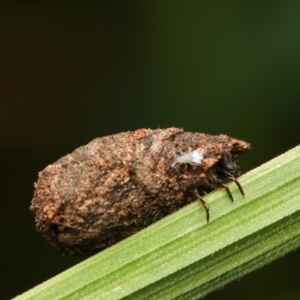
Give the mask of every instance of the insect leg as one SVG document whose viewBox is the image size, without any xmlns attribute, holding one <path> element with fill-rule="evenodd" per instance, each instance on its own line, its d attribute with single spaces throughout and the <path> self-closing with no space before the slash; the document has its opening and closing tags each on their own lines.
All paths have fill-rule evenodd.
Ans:
<svg viewBox="0 0 300 300">
<path fill-rule="evenodd" d="M 233 180 L 238 187 L 240 191 L 243 196 L 245 195 L 244 191 L 241 185 L 238 181 L 237 179 L 233 178 L 232 177 L 232 182 Z"/>
<path fill-rule="evenodd" d="M 231 201 L 234 202 L 234 200 L 231 192 L 227 185 L 227 183 L 226 185 L 225 183 L 220 186 L 224 187 Z"/>
<path fill-rule="evenodd" d="M 209 223 L 210 217 L 209 211 L 209 207 L 207 203 L 202 199 L 197 189 L 194 190 L 195 195 L 197 198 L 197 199 L 204 208 L 206 213 L 206 217 L 207 223 Z"/>
</svg>

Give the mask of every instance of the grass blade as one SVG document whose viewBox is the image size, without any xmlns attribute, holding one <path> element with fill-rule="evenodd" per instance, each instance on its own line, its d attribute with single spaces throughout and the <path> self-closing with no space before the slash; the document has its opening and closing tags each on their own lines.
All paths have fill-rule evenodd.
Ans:
<svg viewBox="0 0 300 300">
<path fill-rule="evenodd" d="M 234 205 L 230 202 L 225 190 L 218 190 L 204 197 L 210 206 L 211 222 L 206 224 L 205 212 L 198 202 L 193 203 L 133 236 L 75 266 L 38 286 L 15 298 L 19 300 L 30 299 L 145 299 L 198 299 L 229 282 L 242 276 L 299 247 L 300 239 L 300 147 L 297 147 L 239 178 L 246 194 L 242 196 L 234 184 L 229 185 L 235 200 Z"/>
</svg>

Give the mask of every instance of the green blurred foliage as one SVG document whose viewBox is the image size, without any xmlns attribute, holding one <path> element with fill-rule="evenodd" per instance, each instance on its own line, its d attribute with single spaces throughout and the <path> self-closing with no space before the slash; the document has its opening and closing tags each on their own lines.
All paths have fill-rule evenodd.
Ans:
<svg viewBox="0 0 300 300">
<path fill-rule="evenodd" d="M 1 298 L 11 298 L 76 263 L 81 259 L 63 257 L 34 230 L 33 218 L 28 209 L 33 191 L 32 183 L 36 180 L 38 172 L 48 164 L 95 137 L 143 127 L 151 128 L 177 126 L 186 130 L 216 134 L 223 133 L 252 143 L 253 151 L 241 158 L 241 168 L 245 172 L 300 143 L 298 138 L 300 99 L 300 3 L 292 1 L 213 1 L 135 1 L 45 2 L 31 1 L 27 3 L 7 1 L 0 9 L 0 29 L 1 43 L 0 52 L 1 116 L 0 120 L 1 154 L 1 232 L 5 242 L 1 249 L 3 261 L 1 276 L 3 285 Z M 210 295 L 206 299 L 287 299 L 300 294 L 297 267 L 300 262 L 299 251 L 228 286 L 223 290 Z"/>
</svg>

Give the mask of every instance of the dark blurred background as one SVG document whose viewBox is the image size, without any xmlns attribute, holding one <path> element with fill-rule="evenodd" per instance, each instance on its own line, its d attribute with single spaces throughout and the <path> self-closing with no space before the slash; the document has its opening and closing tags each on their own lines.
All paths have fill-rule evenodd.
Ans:
<svg viewBox="0 0 300 300">
<path fill-rule="evenodd" d="M 82 3 L 75 1 L 29 1 L 7 2 L 0 4 L 0 117 L 1 223 L 1 299 L 8 299 L 31 288 L 79 262 L 80 258 L 64 257 L 37 232 L 29 208 L 37 175 L 44 167 L 96 137 L 145 127 L 150 128 L 177 126 L 186 130 L 215 134 L 223 133 L 252 143 L 253 150 L 239 160 L 244 173 L 299 144 L 300 74 L 300 2 L 292 1 L 89 1 Z M 206 299 L 300 299 L 300 254 L 298 250 L 206 297 Z"/>
</svg>

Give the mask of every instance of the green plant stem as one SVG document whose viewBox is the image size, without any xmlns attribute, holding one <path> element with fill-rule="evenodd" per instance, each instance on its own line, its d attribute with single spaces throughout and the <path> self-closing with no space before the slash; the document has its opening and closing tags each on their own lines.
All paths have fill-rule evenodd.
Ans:
<svg viewBox="0 0 300 300">
<path fill-rule="evenodd" d="M 297 147 L 239 178 L 239 180 L 247 195 L 242 196 L 235 185 L 229 184 L 235 201 L 232 205 L 225 191 L 221 189 L 206 196 L 205 200 L 210 206 L 211 223 L 206 224 L 205 212 L 197 201 L 131 237 L 77 265 L 19 296 L 14 299 L 106 299 L 197 299 L 246 274 L 262 266 L 296 248 L 300 245 L 300 147 Z"/>
</svg>

